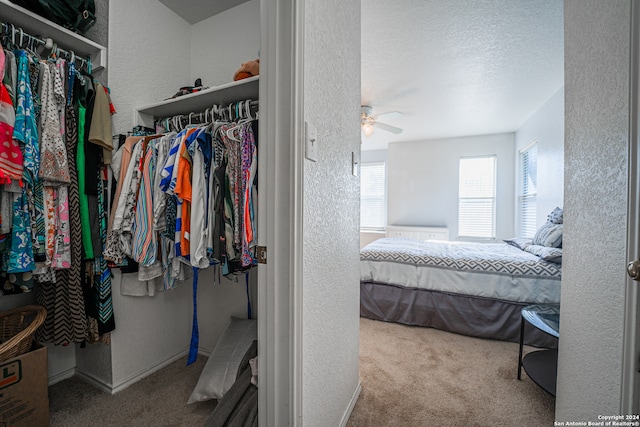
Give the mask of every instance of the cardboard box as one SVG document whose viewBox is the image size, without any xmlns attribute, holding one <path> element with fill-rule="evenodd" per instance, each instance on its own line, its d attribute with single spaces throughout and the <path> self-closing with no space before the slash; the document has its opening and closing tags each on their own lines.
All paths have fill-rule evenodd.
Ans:
<svg viewBox="0 0 640 427">
<path fill-rule="evenodd" d="M 32 427 L 49 426 L 48 374 L 47 353 L 47 348 L 35 341 L 30 352 L 4 362 L 0 362 L 0 427 L 28 426 Z"/>
</svg>

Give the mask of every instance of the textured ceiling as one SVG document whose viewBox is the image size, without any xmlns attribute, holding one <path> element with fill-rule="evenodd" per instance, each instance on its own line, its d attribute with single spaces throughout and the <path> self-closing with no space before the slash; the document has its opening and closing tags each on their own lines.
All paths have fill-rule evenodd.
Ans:
<svg viewBox="0 0 640 427">
<path fill-rule="evenodd" d="M 388 142 L 420 140 L 515 131 L 549 98 L 563 85 L 564 75 L 563 4 L 562 0 L 405 0 L 399 1 L 377 0 L 362 0 L 362 64 L 362 103 L 373 107 L 373 115 L 391 111 L 402 111 L 403 117 L 382 121 L 405 129 L 402 134 L 396 135 L 377 129 L 372 137 L 363 138 L 362 149 L 386 148 Z"/>
<path fill-rule="evenodd" d="M 363 138 L 363 150 L 385 148 L 389 142 L 407 141 L 509 132 L 515 131 L 548 99 L 564 84 L 563 0 L 361 0 L 362 85 L 361 90 L 362 104 L 372 106 L 374 115 L 391 111 L 403 112 L 403 116 L 380 121 L 405 129 L 397 136 L 377 128 L 371 137 Z M 248 0 L 159 0 L 192 24 Z"/>
<path fill-rule="evenodd" d="M 249 0 L 188 0 L 158 0 L 163 4 L 180 16 L 185 20 L 191 24 L 194 24 L 247 1 Z"/>
</svg>

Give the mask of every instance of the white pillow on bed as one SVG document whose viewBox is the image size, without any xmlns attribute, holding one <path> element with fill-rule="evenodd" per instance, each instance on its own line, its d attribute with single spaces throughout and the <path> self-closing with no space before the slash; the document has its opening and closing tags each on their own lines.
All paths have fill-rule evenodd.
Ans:
<svg viewBox="0 0 640 427">
<path fill-rule="evenodd" d="M 533 254 L 541 258 L 542 260 L 558 264 L 562 263 L 562 248 L 557 248 L 538 245 L 529 245 L 523 250 Z"/>
<path fill-rule="evenodd" d="M 216 344 L 203 369 L 196 386 L 187 403 L 191 403 L 222 398 L 235 382 L 240 363 L 248 349 L 257 338 L 257 321 L 253 319 L 242 319 L 231 317 L 231 321 Z"/>
</svg>

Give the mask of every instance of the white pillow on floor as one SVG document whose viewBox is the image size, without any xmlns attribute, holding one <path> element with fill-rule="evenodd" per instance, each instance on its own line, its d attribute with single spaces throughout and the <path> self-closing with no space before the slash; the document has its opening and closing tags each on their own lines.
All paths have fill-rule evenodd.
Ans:
<svg viewBox="0 0 640 427">
<path fill-rule="evenodd" d="M 253 319 L 239 319 L 231 316 L 231 321 L 216 344 L 204 367 L 197 384 L 187 403 L 191 403 L 222 398 L 235 382 L 239 366 L 243 358 L 253 341 L 257 339 L 257 321 Z"/>
</svg>

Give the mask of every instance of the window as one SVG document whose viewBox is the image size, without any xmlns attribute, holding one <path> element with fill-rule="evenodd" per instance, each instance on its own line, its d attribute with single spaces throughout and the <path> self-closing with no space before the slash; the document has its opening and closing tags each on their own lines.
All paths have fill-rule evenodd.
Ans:
<svg viewBox="0 0 640 427">
<path fill-rule="evenodd" d="M 532 144 L 520 151 L 519 168 L 518 212 L 517 214 L 518 232 L 518 237 L 532 238 L 536 231 L 536 206 L 537 184 L 537 143 Z"/>
<path fill-rule="evenodd" d="M 495 238 L 496 184 L 496 156 L 484 156 L 483 157 L 461 158 L 459 165 L 459 195 L 458 218 L 458 237 L 484 238 L 488 239 Z"/>
<path fill-rule="evenodd" d="M 384 229 L 386 226 L 386 195 L 385 166 L 384 162 L 375 162 L 370 163 L 361 163 L 361 194 L 360 217 L 360 225 L 362 229 Z"/>
</svg>

